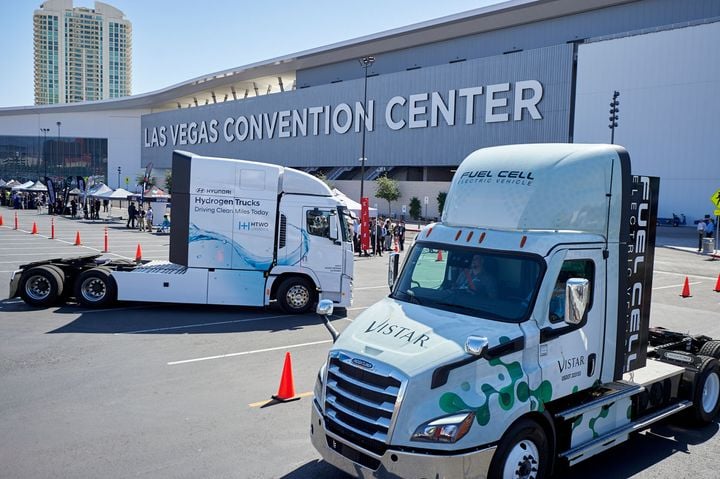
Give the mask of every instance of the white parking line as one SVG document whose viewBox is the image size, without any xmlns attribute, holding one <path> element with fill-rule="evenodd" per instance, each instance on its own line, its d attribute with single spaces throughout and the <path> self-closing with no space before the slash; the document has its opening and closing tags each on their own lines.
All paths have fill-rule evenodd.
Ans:
<svg viewBox="0 0 720 479">
<path fill-rule="evenodd" d="M 137 334 L 154 332 L 167 331 L 192 328 L 206 326 L 212 326 L 237 323 L 250 322 L 264 320 L 268 319 L 287 318 L 287 315 L 278 315 L 276 316 L 268 316 L 227 321 L 208 323 L 199 323 L 187 325 L 142 330 L 114 333 L 115 334 Z"/>
<path fill-rule="evenodd" d="M 274 351 L 278 350 L 291 349 L 321 344 L 331 343 L 332 339 L 305 343 L 275 347 L 257 350 L 240 352 L 221 355 L 198 358 L 171 362 L 168 362 L 167 365 L 174 365 L 218 359 L 240 356 Z"/>
<path fill-rule="evenodd" d="M 653 290 L 665 289 L 674 288 L 680 288 L 684 286 L 684 284 L 678 284 L 676 285 L 665 286 L 659 287 L 655 287 L 651 289 Z M 702 281 L 698 281 L 696 282 L 690 282 L 687 284 L 692 285 L 702 284 Z"/>
<path fill-rule="evenodd" d="M 654 273 L 658 273 L 672 275 L 683 277 L 699 278 L 702 279 L 715 280 L 718 278 L 698 275 L 680 273 L 665 271 L 658 270 L 654 270 Z"/>
</svg>

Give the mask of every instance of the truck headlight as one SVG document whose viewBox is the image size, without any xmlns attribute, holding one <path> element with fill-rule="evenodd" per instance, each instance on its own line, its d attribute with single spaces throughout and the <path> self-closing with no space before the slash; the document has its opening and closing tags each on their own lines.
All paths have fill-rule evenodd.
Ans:
<svg viewBox="0 0 720 479">
<path fill-rule="evenodd" d="M 464 437 L 470 429 L 475 417 L 475 412 L 465 412 L 461 413 L 440 417 L 425 423 L 418 427 L 412 436 L 411 440 L 429 442 L 454 443 Z"/>
</svg>

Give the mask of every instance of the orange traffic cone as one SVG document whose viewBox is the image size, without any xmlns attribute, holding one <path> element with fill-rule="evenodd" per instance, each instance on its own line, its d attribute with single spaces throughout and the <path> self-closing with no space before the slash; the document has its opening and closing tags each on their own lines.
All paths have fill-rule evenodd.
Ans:
<svg viewBox="0 0 720 479">
<path fill-rule="evenodd" d="M 37 227 L 36 222 L 33 222 L 32 231 L 31 229 L 31 234 L 38 234 L 38 230 Z"/>
<path fill-rule="evenodd" d="M 442 250 L 438 249 L 437 258 L 436 257 L 436 262 L 440 262 L 444 260 L 443 259 Z"/>
<path fill-rule="evenodd" d="M 691 296 L 690 292 L 689 281 L 688 277 L 686 276 L 683 287 L 681 295 L 684 299 Z"/>
<path fill-rule="evenodd" d="M 291 356 L 290 352 L 286 352 L 282 374 L 281 380 L 277 394 L 272 396 L 272 399 L 283 402 L 298 400 L 301 397 L 296 397 L 292 372 Z"/>
<path fill-rule="evenodd" d="M 138 243 L 136 250 L 136 255 L 135 260 L 136 262 L 140 262 L 142 259 L 142 251 L 140 243 Z"/>
<path fill-rule="evenodd" d="M 14 219 L 14 229 L 17 230 L 19 229 L 19 223 L 18 216 L 17 212 L 15 212 Z"/>
<path fill-rule="evenodd" d="M 76 246 L 80 246 L 82 244 L 81 241 L 80 235 L 79 231 L 77 231 L 74 245 Z"/>
<path fill-rule="evenodd" d="M 716 292 L 720 292 L 720 275 L 719 273 L 718 277 L 714 290 Z"/>
<path fill-rule="evenodd" d="M 106 226 L 104 230 L 104 248 L 103 252 L 105 253 L 109 252 L 109 242 L 107 226 Z"/>
<path fill-rule="evenodd" d="M 394 244 L 394 252 L 397 253 L 399 252 L 398 242 L 397 239 L 395 239 Z"/>
<path fill-rule="evenodd" d="M 1 214 L 0 217 L 0 226 L 3 226 L 3 218 Z"/>
</svg>

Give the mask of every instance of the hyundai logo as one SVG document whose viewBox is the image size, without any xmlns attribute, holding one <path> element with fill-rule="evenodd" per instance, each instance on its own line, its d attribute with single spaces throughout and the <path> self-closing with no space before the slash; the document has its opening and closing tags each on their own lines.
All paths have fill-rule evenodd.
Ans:
<svg viewBox="0 0 720 479">
<path fill-rule="evenodd" d="M 373 364 L 367 361 L 357 358 L 352 358 L 352 363 L 358 366 L 368 369 L 373 369 Z"/>
</svg>

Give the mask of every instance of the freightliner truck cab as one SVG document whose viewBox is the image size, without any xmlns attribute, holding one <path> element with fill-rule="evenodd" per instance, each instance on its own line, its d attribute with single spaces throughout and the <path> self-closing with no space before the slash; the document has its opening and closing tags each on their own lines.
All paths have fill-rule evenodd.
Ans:
<svg viewBox="0 0 720 479">
<path fill-rule="evenodd" d="M 479 150 L 466 157 L 454 176 L 441 221 L 421 230 L 400 271 L 391 259 L 389 275 L 391 294 L 362 313 L 336 340 L 317 378 L 311 423 L 311 441 L 325 460 L 348 473 L 360 477 L 454 478 L 545 478 L 557 467 L 568 467 L 626 440 L 629 434 L 669 415 L 685 410 L 693 421 L 709 421 L 718 412 L 720 342 L 649 328 L 649 319 L 658 179 L 631 175 L 629 153 L 614 145 L 551 144 L 506 146 Z"/>
</svg>

